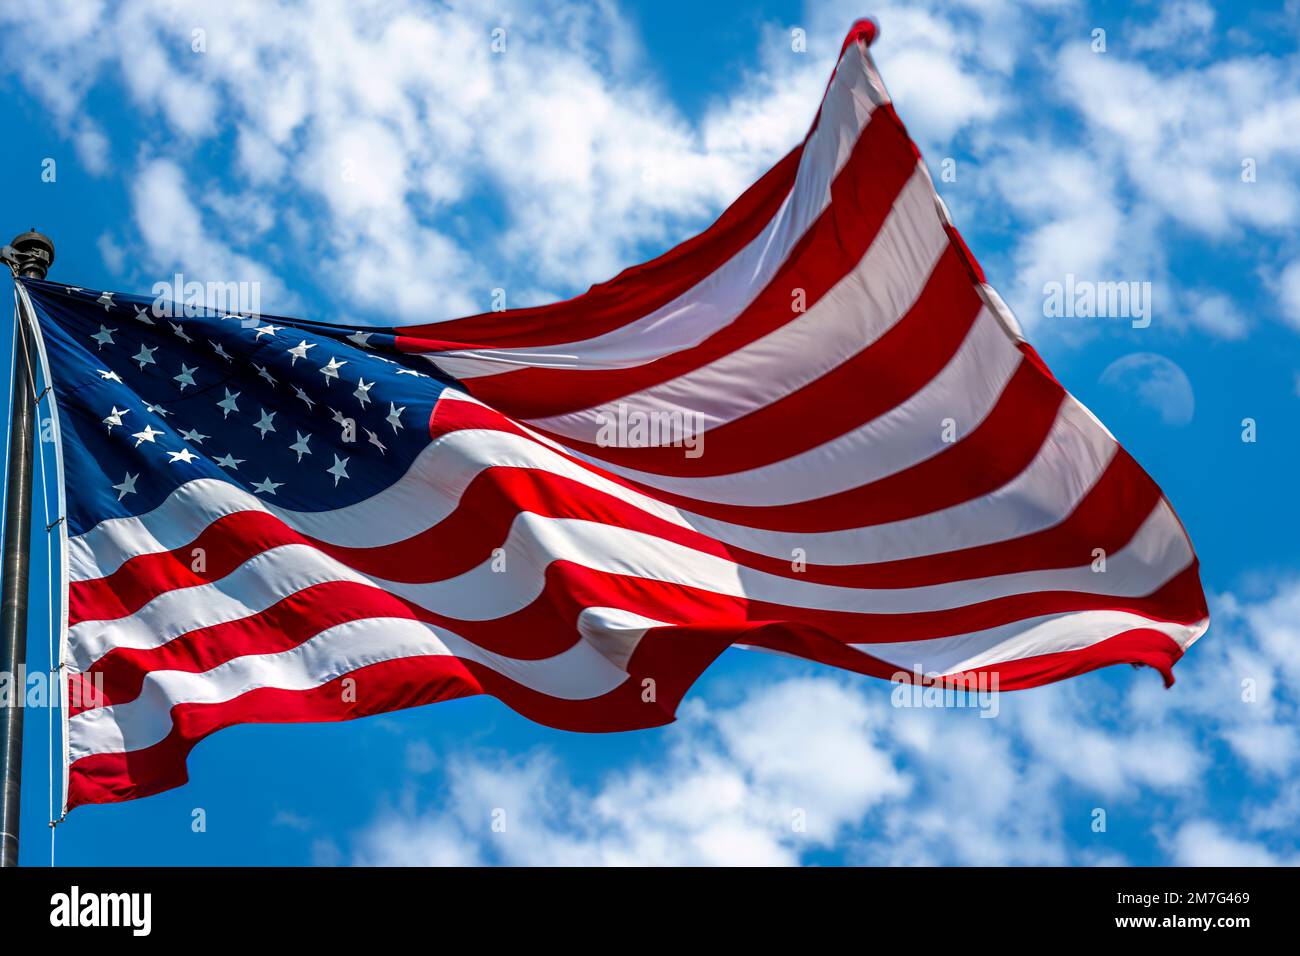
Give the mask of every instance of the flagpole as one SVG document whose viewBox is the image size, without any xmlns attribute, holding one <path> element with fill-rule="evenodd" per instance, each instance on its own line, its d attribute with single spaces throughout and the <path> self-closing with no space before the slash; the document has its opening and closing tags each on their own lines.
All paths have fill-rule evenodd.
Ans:
<svg viewBox="0 0 1300 956">
<path fill-rule="evenodd" d="M 0 584 L 0 671 L 7 673 L 12 697 L 0 712 L 0 866 L 9 867 L 18 865 L 23 724 L 25 680 L 19 680 L 25 666 L 27 625 L 35 407 L 30 344 L 27 327 L 32 317 L 15 315 L 12 394 L 6 489 L 2 568 L 3 580 Z M 17 237 L 0 254 L 15 276 L 43 279 L 54 258 L 53 242 L 34 229 Z"/>
</svg>

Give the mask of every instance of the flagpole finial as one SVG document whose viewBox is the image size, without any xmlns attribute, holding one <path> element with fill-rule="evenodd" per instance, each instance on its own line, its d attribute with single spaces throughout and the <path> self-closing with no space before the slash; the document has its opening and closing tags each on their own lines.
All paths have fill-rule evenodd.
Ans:
<svg viewBox="0 0 1300 956">
<path fill-rule="evenodd" d="M 10 267 L 14 275 L 22 277 L 44 279 L 55 258 L 55 247 L 49 237 L 33 229 L 16 237 L 0 252 L 0 256 Z"/>
</svg>

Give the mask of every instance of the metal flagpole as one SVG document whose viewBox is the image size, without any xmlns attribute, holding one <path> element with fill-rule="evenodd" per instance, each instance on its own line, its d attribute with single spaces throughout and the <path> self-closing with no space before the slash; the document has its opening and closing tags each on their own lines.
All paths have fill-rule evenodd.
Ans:
<svg viewBox="0 0 1300 956">
<path fill-rule="evenodd" d="M 18 865 L 22 748 L 25 681 L 22 677 L 25 661 L 27 624 L 35 406 L 27 322 L 16 317 L 9 447 L 6 488 L 2 568 L 3 580 L 0 589 L 0 672 L 8 674 L 12 697 L 0 711 L 0 867 Z M 16 276 L 44 278 L 54 258 L 54 243 L 34 229 L 15 238 L 0 254 Z"/>
</svg>

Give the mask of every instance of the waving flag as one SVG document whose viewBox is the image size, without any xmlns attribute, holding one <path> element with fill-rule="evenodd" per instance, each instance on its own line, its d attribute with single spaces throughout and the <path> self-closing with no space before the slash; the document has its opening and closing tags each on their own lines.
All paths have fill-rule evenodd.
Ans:
<svg viewBox="0 0 1300 956">
<path fill-rule="evenodd" d="M 871 675 L 960 683 L 995 673 L 1002 689 L 1032 686 L 1121 661 L 1151 665 L 1165 674 L 1208 624 L 1193 547 L 1159 488 L 1041 363 L 955 232 L 868 56 L 869 24 L 850 34 L 809 136 L 698 237 L 568 302 L 413 327 L 374 329 L 220 312 L 172 315 L 152 299 L 25 280 L 56 397 L 66 508 L 67 805 L 130 799 L 183 783 L 187 753 L 203 736 L 233 723 L 339 720 L 483 692 L 551 727 L 600 732 L 661 725 L 712 659 L 733 644 L 783 652 Z"/>
</svg>

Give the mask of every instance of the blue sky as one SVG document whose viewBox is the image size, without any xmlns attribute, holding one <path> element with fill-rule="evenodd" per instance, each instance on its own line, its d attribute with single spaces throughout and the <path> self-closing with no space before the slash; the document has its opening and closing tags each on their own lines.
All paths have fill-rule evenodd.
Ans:
<svg viewBox="0 0 1300 956">
<path fill-rule="evenodd" d="M 1109 426 L 1168 493 L 1196 544 L 1215 619 L 1179 666 L 1170 692 L 1153 672 L 1120 668 L 1001 698 L 999 715 L 891 707 L 889 685 L 767 655 L 729 651 L 692 690 L 676 726 L 631 734 L 578 736 L 531 725 L 488 697 L 459 701 L 347 724 L 233 728 L 204 741 L 191 757 L 189 786 L 127 805 L 78 809 L 58 830 L 58 862 L 69 864 L 545 863 L 596 862 L 1231 864 L 1300 862 L 1300 567 L 1294 499 L 1300 371 L 1300 5 L 1275 4 L 1008 2 L 886 3 L 627 3 L 225 2 L 51 2 L 0 13 L 0 165 L 10 234 L 37 224 L 59 247 L 52 277 L 82 286 L 144 293 L 170 275 L 260 281 L 265 312 L 380 325 L 487 310 L 495 287 L 515 306 L 570 295 L 696 232 L 805 132 L 847 25 L 868 13 L 883 27 L 873 55 L 965 238 L 1058 377 Z M 1071 274 L 1085 280 L 1151 282 L 1152 323 L 1045 316 L 1043 286 Z M 27 717 L 23 862 L 48 862 L 46 713 Z M 40 593 L 33 597 L 32 667 L 45 666 Z M 1256 441 L 1242 441 L 1243 419 L 1255 421 Z M 490 49 L 495 28 L 505 28 L 505 50 Z"/>
</svg>

